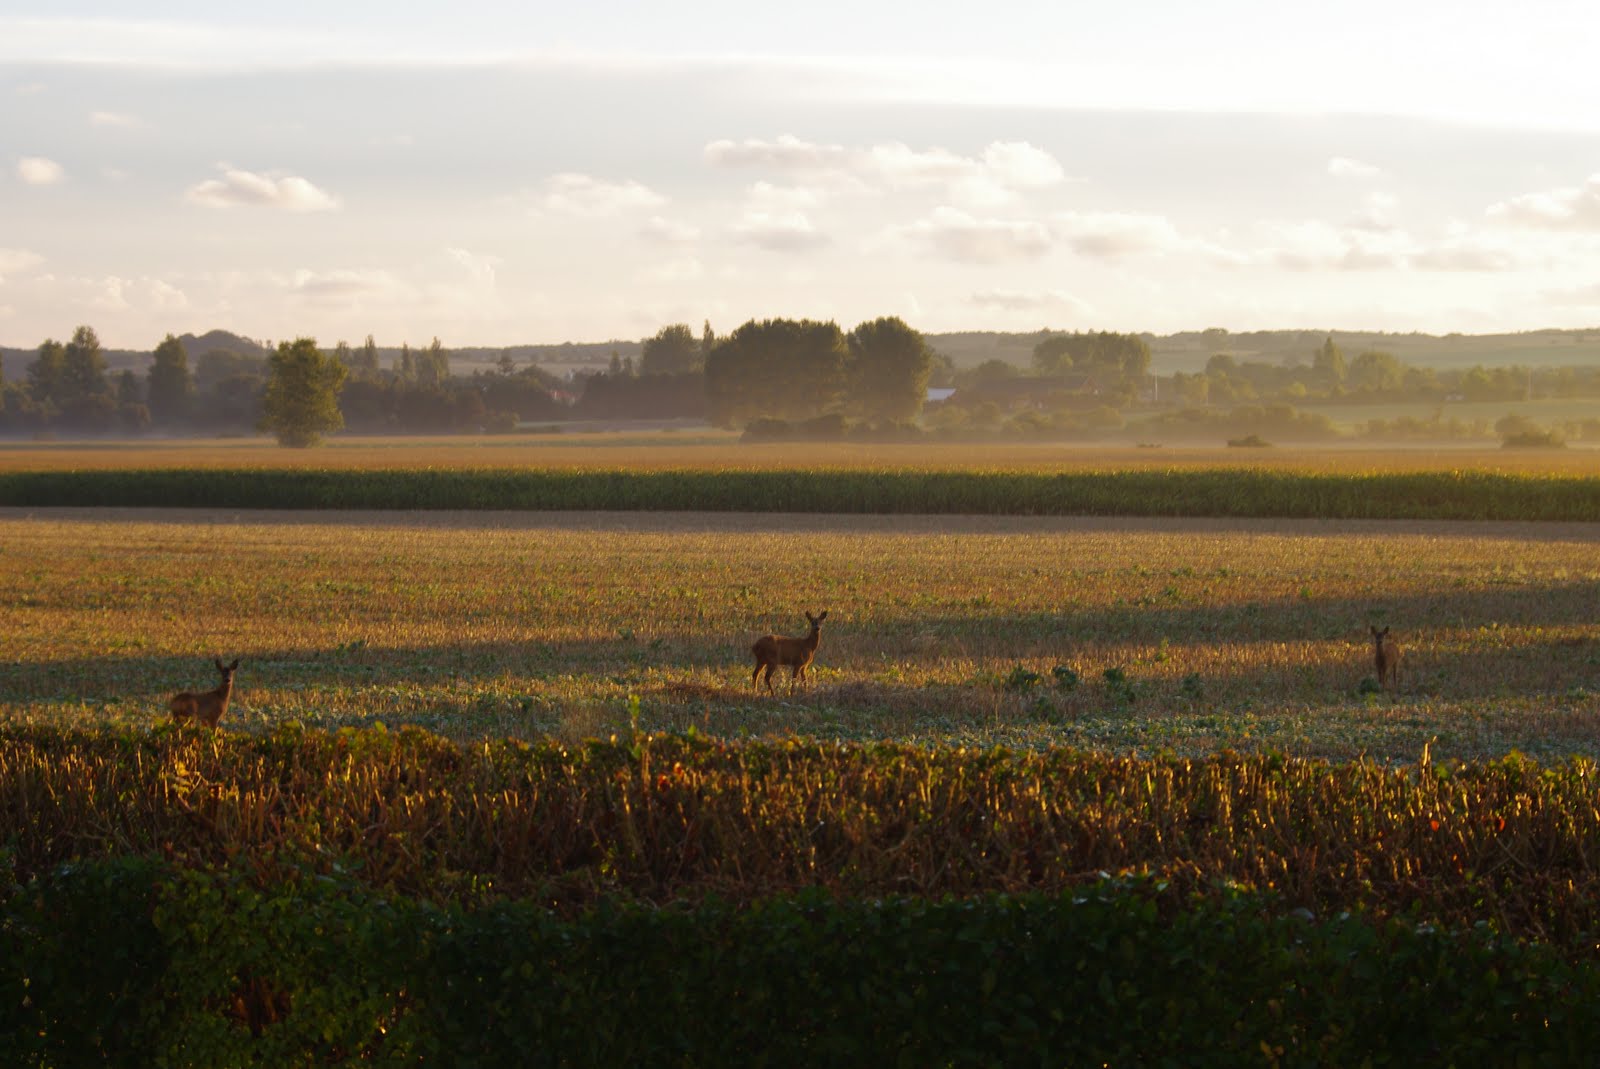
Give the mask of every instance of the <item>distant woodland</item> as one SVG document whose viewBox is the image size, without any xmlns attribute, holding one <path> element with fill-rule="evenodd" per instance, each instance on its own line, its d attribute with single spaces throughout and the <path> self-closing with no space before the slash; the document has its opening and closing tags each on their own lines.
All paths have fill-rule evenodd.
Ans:
<svg viewBox="0 0 1600 1069">
<path fill-rule="evenodd" d="M 345 369 L 335 400 L 347 434 L 495 433 L 575 421 L 686 421 L 740 430 L 750 439 L 870 437 L 985 437 L 1201 439 L 1245 433 L 1263 441 L 1315 441 L 1354 436 L 1381 440 L 1500 439 L 1510 444 L 1558 445 L 1569 439 L 1600 443 L 1600 419 L 1581 415 L 1540 424 L 1518 415 L 1457 417 L 1453 405 L 1600 399 L 1600 331 L 1549 331 L 1493 336 L 1284 331 L 1235 334 L 1217 329 L 1166 336 L 1089 332 L 920 334 L 897 318 L 882 318 L 845 330 L 833 322 L 779 319 L 747 322 L 725 335 L 676 323 L 636 342 L 449 349 L 437 338 L 418 346 L 379 347 L 372 337 L 322 348 Z M 48 338 L 33 350 L 0 348 L 0 433 L 13 436 L 224 435 L 252 433 L 261 427 L 273 345 L 220 331 L 166 338 L 154 352 L 106 351 L 91 326 L 79 326 L 66 342 Z M 1350 418 L 1364 406 L 1411 406 L 1404 414 Z"/>
</svg>

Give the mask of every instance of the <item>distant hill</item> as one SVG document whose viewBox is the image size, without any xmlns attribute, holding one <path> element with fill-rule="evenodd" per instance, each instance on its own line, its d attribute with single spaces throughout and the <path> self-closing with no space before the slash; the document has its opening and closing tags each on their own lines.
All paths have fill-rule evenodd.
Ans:
<svg viewBox="0 0 1600 1069">
<path fill-rule="evenodd" d="M 229 350 L 245 356 L 266 357 L 271 351 L 267 345 L 220 329 L 215 329 L 199 336 L 187 333 L 178 337 L 191 361 L 203 354 L 215 350 Z"/>
<path fill-rule="evenodd" d="M 1163 374 L 1200 371 L 1212 356 L 1225 352 L 1237 360 L 1275 364 L 1309 363 L 1315 350 L 1330 336 L 1349 359 L 1368 350 L 1387 351 L 1407 364 L 1445 369 L 1485 366 L 1593 366 L 1600 363 L 1600 328 L 1581 330 L 1544 330 L 1509 334 L 1481 335 L 1366 332 L 1335 330 L 1283 330 L 1234 333 L 1216 328 L 1167 335 L 1143 335 L 1151 348 L 1153 371 Z M 967 332 L 926 335 L 930 345 L 960 367 L 970 367 L 995 358 L 1024 367 L 1030 365 L 1034 346 L 1051 332 L 1037 331 L 1028 333 Z"/>
</svg>

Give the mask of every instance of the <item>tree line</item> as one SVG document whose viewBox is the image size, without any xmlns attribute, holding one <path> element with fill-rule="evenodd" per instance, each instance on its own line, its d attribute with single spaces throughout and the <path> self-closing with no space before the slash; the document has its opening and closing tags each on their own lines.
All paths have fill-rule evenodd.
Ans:
<svg viewBox="0 0 1600 1069">
<path fill-rule="evenodd" d="M 282 343 L 264 357 L 213 349 L 192 362 L 183 341 L 169 333 L 158 346 L 144 375 L 126 369 L 112 380 L 94 328 L 82 325 L 65 345 L 50 338 L 41 344 L 23 380 L 0 387 L 0 430 L 88 433 L 269 430 L 296 445 L 338 428 L 367 433 L 425 433 L 512 430 L 520 423 L 557 418 L 689 418 L 736 428 L 758 418 L 808 418 L 830 413 L 871 421 L 911 420 L 920 412 L 933 359 L 922 335 L 895 317 L 863 322 L 847 334 L 834 322 L 775 319 L 749 322 L 720 339 L 707 322 L 697 337 L 687 324 L 669 324 L 641 344 L 639 364 L 614 356 L 609 369 L 568 380 L 502 355 L 496 365 L 464 375 L 452 374 L 450 353 L 437 338 L 420 349 L 404 345 L 385 368 L 372 335 L 357 347 L 341 341 L 326 353 L 309 337 Z"/>
</svg>

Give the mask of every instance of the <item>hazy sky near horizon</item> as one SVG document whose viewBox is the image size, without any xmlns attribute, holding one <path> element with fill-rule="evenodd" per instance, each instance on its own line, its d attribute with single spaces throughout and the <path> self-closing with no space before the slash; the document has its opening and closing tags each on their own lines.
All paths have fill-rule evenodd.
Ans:
<svg viewBox="0 0 1600 1069">
<path fill-rule="evenodd" d="M 1309 11 L 1274 0 L 1130 0 L 1122 5 L 814 2 L 765 10 L 729 0 L 571 5 L 280 2 L 258 9 L 176 0 L 126 4 L 80 0 L 4 0 L 0 15 L 0 344 L 30 348 L 88 322 L 111 348 L 150 348 L 166 333 L 224 328 L 254 337 L 479 345 L 640 338 L 673 321 L 728 330 L 748 319 L 778 316 L 858 321 L 893 314 L 924 330 L 1304 328 L 1483 332 L 1600 325 L 1600 89 L 1589 53 L 1600 34 L 1600 7 L 1568 0 L 1346 3 Z"/>
</svg>

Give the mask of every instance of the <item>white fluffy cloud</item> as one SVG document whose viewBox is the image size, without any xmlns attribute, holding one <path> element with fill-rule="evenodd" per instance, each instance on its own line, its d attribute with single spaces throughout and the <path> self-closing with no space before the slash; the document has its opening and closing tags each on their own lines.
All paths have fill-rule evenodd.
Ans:
<svg viewBox="0 0 1600 1069">
<path fill-rule="evenodd" d="M 997 203 L 1011 198 L 1016 191 L 1045 188 L 1063 181 L 1066 172 L 1052 155 L 1026 142 L 992 142 L 978 156 L 965 156 L 941 147 L 916 149 L 900 141 L 883 142 L 862 148 L 807 142 L 786 134 L 773 141 L 716 141 L 707 145 L 703 154 L 710 165 L 723 168 L 761 168 L 783 172 L 805 173 L 833 187 L 858 190 L 931 188 L 945 190 L 953 197 L 969 203 Z"/>
<path fill-rule="evenodd" d="M 170 312 L 188 308 L 189 301 L 185 293 L 165 280 L 145 277 L 132 279 L 115 276 L 108 276 L 97 281 L 84 280 L 90 287 L 88 300 L 95 308 L 108 312 L 121 312 L 136 308 L 147 311 Z"/>
<path fill-rule="evenodd" d="M 1170 221 L 1161 216 L 1138 213 L 1062 213 L 1055 218 L 1055 229 L 1072 250 L 1080 255 L 1103 258 L 1114 258 L 1134 254 L 1169 251 L 1184 247 L 1185 242 Z"/>
<path fill-rule="evenodd" d="M 1420 270 L 1454 272 L 1506 272 L 1516 270 L 1519 266 L 1518 258 L 1510 251 L 1472 236 L 1463 236 L 1446 239 L 1436 244 L 1416 250 L 1409 259 L 1409 265 Z"/>
<path fill-rule="evenodd" d="M 738 241 L 772 252 L 797 253 L 812 251 L 829 243 L 828 237 L 820 231 L 805 213 L 798 211 L 749 211 L 733 230 Z"/>
<path fill-rule="evenodd" d="M 1349 225 L 1357 229 L 1381 232 L 1397 230 L 1398 198 L 1391 194 L 1382 192 L 1373 192 L 1364 198 L 1361 207 L 1352 218 Z"/>
<path fill-rule="evenodd" d="M 1337 156 L 1329 159 L 1327 166 L 1327 173 L 1335 178 L 1356 179 L 1366 179 L 1376 177 L 1382 173 L 1380 168 L 1372 164 L 1347 157 Z"/>
<path fill-rule="evenodd" d="M 666 198 L 637 181 L 628 180 L 619 182 L 605 180 L 581 173 L 567 172 L 550 176 L 535 199 L 535 209 L 553 214 L 585 218 L 600 218 L 616 216 L 630 210 L 656 207 L 666 203 Z"/>
<path fill-rule="evenodd" d="M 446 249 L 446 256 L 464 270 L 472 282 L 489 287 L 495 286 L 497 268 L 503 261 L 499 256 L 475 254 L 465 249 L 453 247 Z"/>
<path fill-rule="evenodd" d="M 1038 258 L 1048 252 L 1053 244 L 1049 227 L 1038 221 L 978 218 L 956 208 L 941 205 L 927 218 L 899 229 L 899 234 L 927 247 L 940 256 L 960 262 L 979 264 L 993 264 Z"/>
<path fill-rule="evenodd" d="M 62 166 L 54 160 L 42 157 L 24 157 L 17 163 L 16 173 L 20 180 L 29 185 L 42 186 L 57 184 L 65 178 L 65 172 Z"/>
<path fill-rule="evenodd" d="M 1581 186 L 1525 194 L 1491 206 L 1486 213 L 1493 220 L 1513 225 L 1550 229 L 1579 231 L 1600 230 L 1600 174 L 1594 174 Z"/>
<path fill-rule="evenodd" d="M 313 304 L 327 306 L 349 306 L 367 302 L 397 302 L 409 299 L 413 290 L 388 271 L 373 269 L 350 270 L 346 269 L 319 272 L 301 269 L 294 274 L 289 286 L 289 292 L 293 297 Z"/>
<path fill-rule="evenodd" d="M 42 263 L 43 257 L 29 250 L 0 247 L 0 283 L 3 283 L 8 275 L 28 270 Z"/>
<path fill-rule="evenodd" d="M 691 224 L 659 216 L 652 216 L 641 225 L 639 230 L 640 236 L 655 244 L 673 247 L 691 245 L 700 238 L 700 230 Z"/>
<path fill-rule="evenodd" d="M 713 166 L 726 168 L 755 167 L 783 170 L 821 170 L 844 167 L 851 156 L 847 149 L 838 145 L 822 145 L 804 141 L 791 135 L 782 135 L 773 141 L 750 139 L 739 142 L 724 139 L 710 142 L 703 151 L 704 160 Z"/>
<path fill-rule="evenodd" d="M 207 180 L 189 188 L 184 196 L 192 203 L 214 208 L 251 207 L 264 207 L 299 213 L 330 211 L 339 209 L 338 201 L 303 177 L 262 174 L 220 165 L 223 178 Z"/>
<path fill-rule="evenodd" d="M 1092 309 L 1088 303 L 1070 294 L 1056 290 L 1018 290 L 992 289 L 973 293 L 970 298 L 970 304 L 985 311 L 1015 312 L 1065 310 L 1076 315 L 1088 314 Z"/>
</svg>

